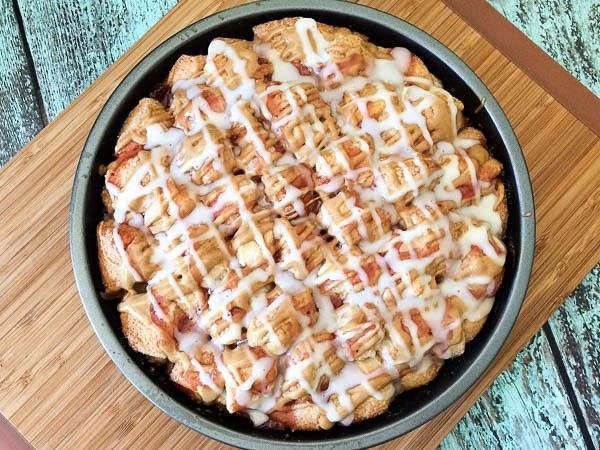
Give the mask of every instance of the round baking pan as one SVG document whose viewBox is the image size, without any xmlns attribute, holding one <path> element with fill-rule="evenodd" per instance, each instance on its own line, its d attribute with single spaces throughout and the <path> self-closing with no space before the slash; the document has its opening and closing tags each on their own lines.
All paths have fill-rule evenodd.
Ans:
<svg viewBox="0 0 600 450">
<path fill-rule="evenodd" d="M 267 0 L 225 10 L 195 23 L 173 36 L 145 57 L 125 78 L 107 101 L 91 131 L 82 153 L 74 182 L 71 201 L 70 228 L 71 255 L 76 281 L 85 310 L 100 341 L 116 365 L 132 384 L 153 403 L 170 416 L 202 434 L 234 446 L 248 448 L 278 448 L 282 447 L 344 449 L 369 447 L 397 437 L 427 422 L 457 400 L 482 374 L 499 351 L 513 326 L 526 292 L 532 266 L 535 237 L 535 225 L 533 197 L 527 169 L 520 146 L 508 121 L 495 99 L 478 77 L 452 52 L 425 32 L 391 15 L 360 5 L 338 1 L 289 0 Z M 473 125 L 484 131 L 492 154 L 503 163 L 509 214 L 506 240 L 508 249 L 504 280 L 497 294 L 494 306 L 483 329 L 460 357 L 447 361 L 437 377 L 428 385 L 399 395 L 386 413 L 373 419 L 347 426 L 336 425 L 332 431 L 295 432 L 254 428 L 248 420 L 192 401 L 168 380 L 163 368 L 151 366 L 143 356 L 131 350 L 122 334 L 115 301 L 102 299 L 103 288 L 97 257 L 95 229 L 103 214 L 101 199 L 103 177 L 99 175 L 99 167 L 112 161 L 117 134 L 128 113 L 158 83 L 164 80 L 171 66 L 181 54 L 206 54 L 210 41 L 217 37 L 232 37 L 252 40 L 252 26 L 286 16 L 306 16 L 328 24 L 347 27 L 366 35 L 376 44 L 387 47 L 404 46 L 423 59 L 430 71 L 441 79 L 445 88 L 464 103 L 466 115 Z M 487 99 L 483 108 L 478 108 L 483 98 Z"/>
</svg>

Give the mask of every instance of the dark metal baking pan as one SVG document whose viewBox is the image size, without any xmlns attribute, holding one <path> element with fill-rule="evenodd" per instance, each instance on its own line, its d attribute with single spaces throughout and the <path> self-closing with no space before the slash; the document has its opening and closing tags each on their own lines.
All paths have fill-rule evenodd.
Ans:
<svg viewBox="0 0 600 450">
<path fill-rule="evenodd" d="M 70 230 L 71 256 L 77 284 L 86 313 L 100 341 L 116 365 L 134 386 L 165 413 L 202 434 L 237 447 L 252 448 L 279 448 L 285 446 L 300 448 L 365 448 L 395 438 L 427 422 L 457 400 L 482 374 L 497 354 L 513 326 L 526 292 L 532 266 L 535 236 L 534 204 L 527 168 L 519 143 L 504 113 L 490 92 L 470 68 L 445 46 L 421 30 L 395 17 L 364 6 L 339 1 L 285 0 L 266 0 L 229 9 L 206 18 L 181 31 L 156 48 L 131 71 L 107 101 L 91 131 L 83 150 L 75 178 L 71 201 Z M 169 382 L 162 368 L 152 366 L 140 355 L 130 349 L 121 331 L 115 303 L 101 298 L 102 284 L 97 258 L 95 227 L 102 218 L 101 192 L 103 180 L 98 171 L 100 165 L 111 162 L 117 134 L 126 116 L 140 98 L 147 96 L 154 85 L 164 79 L 175 60 L 182 54 L 205 54 L 211 39 L 221 36 L 252 39 L 252 25 L 287 16 L 306 16 L 328 24 L 348 27 L 369 36 L 371 41 L 385 47 L 403 46 L 420 56 L 432 72 L 442 80 L 444 87 L 464 103 L 466 116 L 485 133 L 493 155 L 503 163 L 509 214 L 507 233 L 508 254 L 504 279 L 485 327 L 461 356 L 446 363 L 435 380 L 428 385 L 399 395 L 386 413 L 378 417 L 346 427 L 338 425 L 330 431 L 294 432 L 254 428 L 249 421 L 192 401 Z M 485 96 L 485 107 L 477 113 L 473 112 Z"/>
</svg>

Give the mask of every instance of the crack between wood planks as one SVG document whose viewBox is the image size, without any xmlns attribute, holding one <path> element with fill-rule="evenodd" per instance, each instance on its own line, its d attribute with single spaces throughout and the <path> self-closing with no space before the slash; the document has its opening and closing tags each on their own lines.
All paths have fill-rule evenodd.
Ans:
<svg viewBox="0 0 600 450">
<path fill-rule="evenodd" d="M 16 20 L 18 25 L 19 33 L 22 42 L 26 60 L 31 78 L 33 93 L 40 115 L 44 128 L 49 122 L 44 104 L 36 69 L 29 44 L 27 38 L 23 18 L 17 0 L 13 0 L 13 7 Z"/>
<path fill-rule="evenodd" d="M 543 329 L 550 347 L 551 352 L 554 358 L 558 373 L 568 396 L 577 422 L 579 426 L 587 449 L 591 450 L 595 450 L 596 447 L 589 431 L 587 423 L 581 407 L 578 400 L 570 378 L 568 374 L 567 369 L 553 332 L 548 322 L 543 325 Z"/>
</svg>

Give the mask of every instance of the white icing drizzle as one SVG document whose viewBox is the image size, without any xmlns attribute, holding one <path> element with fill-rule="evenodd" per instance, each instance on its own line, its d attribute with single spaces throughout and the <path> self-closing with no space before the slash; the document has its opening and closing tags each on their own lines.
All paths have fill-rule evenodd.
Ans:
<svg viewBox="0 0 600 450">
<path fill-rule="evenodd" d="M 297 68 L 292 63 L 282 60 L 278 52 L 270 47 L 268 44 L 262 44 L 255 42 L 254 47 L 255 52 L 260 56 L 269 60 L 273 66 L 273 73 L 271 77 L 272 81 L 282 82 L 280 83 L 291 82 L 297 83 L 302 82 L 307 82 L 312 84 L 316 84 L 316 81 L 313 77 L 300 75 Z"/>
<path fill-rule="evenodd" d="M 153 124 L 147 127 L 147 142 L 144 148 L 147 149 L 151 149 L 158 146 L 164 146 L 174 148 L 185 138 L 185 134 L 182 130 L 175 128 L 171 128 L 165 131 L 161 124 Z"/>
<path fill-rule="evenodd" d="M 451 355 L 448 335 L 466 320 L 477 321 L 486 316 L 492 307 L 495 281 L 488 273 L 471 273 L 466 260 L 471 257 L 485 257 L 489 267 L 503 267 L 506 255 L 496 194 L 479 195 L 481 186 L 475 166 L 465 150 L 478 141 L 457 138 L 457 108 L 451 95 L 428 80 L 406 75 L 412 56 L 405 48 L 392 49 L 391 58 L 370 61 L 366 76 L 344 77 L 328 52 L 331 43 L 324 38 L 313 19 L 301 18 L 294 23 L 306 67 L 318 68 L 314 76 L 300 76 L 298 69 L 267 44 L 254 42 L 254 52 L 273 63 L 272 83 L 257 94 L 257 83 L 246 70 L 247 63 L 225 40 L 215 39 L 210 43 L 204 74 L 193 80 L 178 80 L 172 90 L 185 89 L 195 125 L 188 131 L 156 124 L 148 126 L 145 150 L 151 154 L 143 159 L 121 188 L 105 182 L 114 205 L 114 244 L 127 270 L 137 282 L 143 278 L 133 267 L 117 229 L 124 222 L 148 235 L 152 253 L 150 262 L 159 267 L 148 284 L 153 288 L 166 281 L 176 298 L 172 300 L 187 305 L 187 296 L 177 275 L 184 255 L 199 273 L 202 288 L 208 289 L 206 303 L 192 329 L 183 331 L 173 324 L 178 355 L 198 372 L 200 386 L 213 392 L 232 411 L 245 409 L 256 424 L 266 423 L 289 382 L 295 382 L 331 422 L 352 423 L 355 408 L 349 390 L 359 388 L 377 400 L 388 400 L 396 390 L 375 389 L 374 379 L 383 376 L 396 381 L 407 366 L 420 373 Z M 282 171 L 298 167 L 307 189 L 286 184 L 282 197 L 267 201 L 261 182 L 239 183 L 222 159 L 224 147 L 213 140 L 208 125 L 229 131 L 235 123 L 247 130 L 239 146 L 251 145 L 268 166 L 264 173 L 283 183 Z M 302 160 L 288 151 L 277 161 L 241 109 L 248 102 L 267 130 L 282 139 L 291 124 L 296 124 L 304 139 Z M 427 125 L 426 111 L 444 97 L 450 111 L 454 140 L 434 142 Z M 343 136 L 316 142 L 326 131 L 301 82 L 317 86 Z M 159 191 L 165 206 L 162 214 L 171 221 L 162 230 L 152 233 L 147 223 L 147 204 L 157 200 Z M 247 328 L 263 326 L 269 339 L 271 354 L 257 356 L 246 341 Z M 202 132 L 204 147 L 195 157 L 182 162 L 174 158 L 186 138 Z M 258 255 L 242 258 L 232 244 L 242 222 Z M 381 357 L 379 367 L 366 374 L 359 365 L 370 353 L 360 353 L 362 340 L 366 335 L 378 343 L 368 351 Z M 286 326 L 301 328 L 290 340 L 278 335 L 271 317 L 281 310 L 292 310 Z M 215 56 L 226 55 L 240 83 L 232 88 L 215 66 Z M 280 93 L 289 107 L 289 113 L 275 120 L 267 106 L 267 96 Z M 189 173 L 209 163 L 220 176 L 209 184 L 195 184 Z M 225 112 L 215 113 L 202 94 L 206 88 L 219 89 L 226 102 Z M 223 361 L 235 345 L 252 366 L 243 372 Z M 307 211 L 302 196 L 310 189 L 317 193 L 323 203 L 318 216 Z M 124 302 L 120 308 L 149 324 L 151 319 L 139 311 L 143 295 Z M 156 317 L 165 323 L 172 320 L 149 288 L 147 296 Z M 259 211 L 291 205 L 299 217 L 289 220 Z M 339 305 L 360 310 L 361 317 L 344 329 Z M 195 357 L 199 348 L 214 355 L 214 371 L 209 373 Z M 475 196 L 466 203 L 455 181 L 468 177 Z M 430 149 L 416 151 L 408 126 L 413 124 Z M 315 317 L 294 304 L 306 294 L 312 296 Z M 305 224 L 317 227 L 308 238 L 299 239 L 295 233 Z M 196 205 L 184 215 L 178 195 L 191 198 Z M 460 314 L 447 306 L 447 299 L 457 297 L 465 306 Z M 237 222 L 216 224 L 224 210 L 232 210 Z M 355 125 L 344 111 L 352 105 L 362 119 Z M 372 105 L 381 102 L 385 105 L 378 117 L 370 117 Z M 315 267 L 307 267 L 308 258 L 323 256 Z M 258 207 L 249 205 L 246 199 L 256 193 Z M 351 229 L 359 236 L 355 243 L 347 240 Z M 308 353 L 304 359 L 292 358 L 303 348 Z M 274 381 L 266 382 L 275 367 L 278 373 Z M 320 333 L 332 333 L 331 338 L 316 340 Z M 214 192 L 220 192 L 209 206 L 207 198 Z M 444 214 L 442 202 L 455 205 Z M 319 230 L 336 239 L 329 244 Z M 335 369 L 332 360 L 341 360 L 343 367 Z M 224 388 L 216 381 L 215 372 L 223 378 Z M 236 308 L 244 310 L 242 318 L 235 318 Z M 205 243 L 210 247 L 210 255 L 201 251 Z M 397 185 L 389 182 L 390 173 L 397 178 Z M 339 205 L 331 201 L 337 194 L 342 201 Z M 455 227 L 463 231 L 453 239 Z M 395 131 L 395 140 L 385 136 Z"/>
<path fill-rule="evenodd" d="M 312 67 L 320 64 L 324 64 L 330 61 L 330 57 L 326 50 L 330 44 L 324 38 L 318 29 L 316 21 L 310 18 L 300 18 L 295 25 L 301 44 L 307 66 Z"/>
<path fill-rule="evenodd" d="M 376 59 L 370 71 L 369 76 L 378 80 L 401 87 L 404 85 L 404 74 L 410 63 L 411 55 L 407 49 L 399 47 L 395 47 L 391 53 L 393 59 L 389 60 L 385 59 Z"/>
<path fill-rule="evenodd" d="M 246 73 L 246 61 L 238 56 L 234 49 L 222 40 L 214 39 L 209 46 L 206 64 L 204 69 L 205 73 L 215 76 L 216 78 L 212 85 L 219 88 L 225 97 L 227 105 L 231 105 L 240 99 L 248 100 L 254 96 L 255 88 L 254 79 L 250 78 Z M 231 89 L 226 86 L 225 81 L 219 73 L 214 63 L 214 57 L 219 54 L 224 54 L 232 62 L 235 73 L 241 76 L 241 83 L 235 88 Z"/>
<path fill-rule="evenodd" d="M 460 208 L 460 213 L 467 216 L 489 224 L 491 232 L 498 237 L 502 235 L 502 220 L 499 213 L 493 209 L 497 200 L 496 195 L 490 194 L 480 198 L 479 202 L 473 205 L 470 205 Z"/>
</svg>

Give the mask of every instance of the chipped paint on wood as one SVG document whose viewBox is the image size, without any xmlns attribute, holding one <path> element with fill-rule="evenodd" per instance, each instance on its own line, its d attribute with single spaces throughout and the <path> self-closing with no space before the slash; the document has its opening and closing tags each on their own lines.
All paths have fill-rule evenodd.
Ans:
<svg viewBox="0 0 600 450">
<path fill-rule="evenodd" d="M 20 36 L 18 24 L 12 2 L 8 0 L 0 0 L 0 68 L 0 167 L 3 165 L 39 132 L 43 126 L 41 116 L 37 108 L 32 80 L 30 76 L 24 46 Z"/>
<path fill-rule="evenodd" d="M 487 1 L 573 75 L 593 92 L 600 97 L 600 3 L 596 0 L 512 0 L 489 0 Z"/>
<path fill-rule="evenodd" d="M 45 107 L 50 121 L 67 106 L 153 25 L 176 4 L 176 0 L 154 0 L 146 1 L 124 0 L 98 1 L 66 0 L 41 0 L 33 2 L 20 0 L 18 4 L 24 21 L 27 38 L 36 70 Z"/>
<path fill-rule="evenodd" d="M 540 330 L 518 356 L 512 365 L 502 373 L 490 388 L 469 411 L 440 445 L 441 450 L 500 448 L 507 449 L 562 448 L 584 448 L 581 433 L 556 366 L 553 362 L 551 350 L 543 330 Z"/>
<path fill-rule="evenodd" d="M 600 350 L 599 342 L 600 336 L 600 262 L 586 277 L 549 321 L 550 326 L 559 347 L 568 377 L 573 387 L 588 428 L 594 442 L 600 442 Z"/>
</svg>

